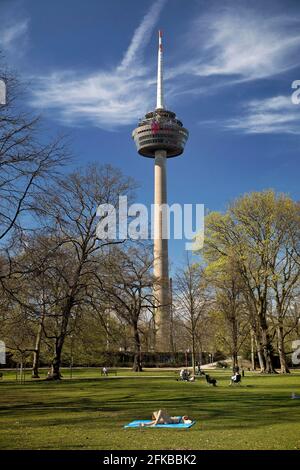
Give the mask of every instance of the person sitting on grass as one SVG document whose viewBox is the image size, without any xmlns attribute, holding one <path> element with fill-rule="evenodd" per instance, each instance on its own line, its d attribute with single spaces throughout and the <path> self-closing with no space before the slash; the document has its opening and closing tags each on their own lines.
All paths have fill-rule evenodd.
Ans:
<svg viewBox="0 0 300 470">
<path fill-rule="evenodd" d="M 186 369 L 181 369 L 180 372 L 180 380 L 184 381 L 188 381 L 189 380 L 190 372 Z"/>
<path fill-rule="evenodd" d="M 159 411 L 154 411 L 152 414 L 152 421 L 148 423 L 142 423 L 142 426 L 155 426 L 158 424 L 180 424 L 178 423 L 191 424 L 192 420 L 187 416 L 169 416 L 166 410 L 157 410 Z"/>
<path fill-rule="evenodd" d="M 239 372 L 235 372 L 233 376 L 231 378 L 230 385 L 237 383 L 240 383 L 241 381 L 241 376 Z"/>
<path fill-rule="evenodd" d="M 177 381 L 179 380 L 189 382 L 194 382 L 195 380 L 195 376 L 193 375 L 191 375 L 190 371 L 187 369 L 182 369 L 180 370 L 179 379 L 177 379 Z"/>
</svg>

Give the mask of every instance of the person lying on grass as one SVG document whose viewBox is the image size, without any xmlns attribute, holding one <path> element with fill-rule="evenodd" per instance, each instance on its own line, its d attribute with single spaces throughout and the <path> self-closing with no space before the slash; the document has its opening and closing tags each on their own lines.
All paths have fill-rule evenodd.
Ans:
<svg viewBox="0 0 300 470">
<path fill-rule="evenodd" d="M 166 410 L 159 410 L 152 413 L 152 421 L 148 423 L 142 423 L 142 426 L 154 426 L 158 424 L 180 424 L 178 423 L 191 424 L 192 420 L 187 416 L 179 416 L 173 417 L 169 416 Z"/>
</svg>

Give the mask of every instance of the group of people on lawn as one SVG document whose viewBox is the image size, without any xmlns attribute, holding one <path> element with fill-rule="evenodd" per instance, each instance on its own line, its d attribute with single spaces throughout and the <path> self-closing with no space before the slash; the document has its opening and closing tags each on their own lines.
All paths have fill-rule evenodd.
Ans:
<svg viewBox="0 0 300 470">
<path fill-rule="evenodd" d="M 170 416 L 165 409 L 152 412 L 152 420 L 147 423 L 142 423 L 141 426 L 155 426 L 159 424 L 191 424 L 192 420 L 187 416 Z M 192 375 L 188 368 L 184 368 L 180 370 L 179 376 L 179 380 L 191 382 L 195 382 L 195 375 Z M 204 375 L 208 383 L 216 386 L 217 381 L 209 376 L 202 371 L 199 363 L 197 363 L 197 367 L 196 374 L 200 376 Z M 238 366 L 235 370 L 233 375 L 231 376 L 230 385 L 241 382 L 241 376 Z M 101 371 L 102 375 L 107 376 L 109 370 L 105 365 Z"/>
<path fill-rule="evenodd" d="M 186 368 L 184 368 L 180 370 L 179 376 L 179 380 L 191 382 L 195 382 L 195 375 L 192 375 L 190 371 Z M 204 375 L 206 379 L 209 384 L 213 384 L 215 387 L 217 382 L 216 379 L 212 379 L 209 375 L 203 372 L 199 363 L 198 362 L 197 367 L 196 375 Z M 231 377 L 230 381 L 230 385 L 238 383 L 240 383 L 242 377 L 239 371 L 239 367 L 235 367 L 233 375 Z M 243 374 L 244 376 L 244 372 L 243 370 Z"/>
<path fill-rule="evenodd" d="M 169 416 L 166 410 L 160 410 L 153 412 L 151 421 L 147 423 L 142 423 L 141 426 L 155 426 L 159 424 L 181 424 L 179 423 L 187 424 L 191 424 L 192 420 L 187 416 Z M 186 368 L 180 370 L 180 380 L 192 382 L 195 381 L 195 376 L 190 374 L 192 373 Z M 241 382 L 241 375 L 238 367 L 236 367 L 232 376 L 230 380 L 230 385 Z M 200 365 L 198 363 L 197 368 L 197 375 L 205 375 L 207 382 L 212 384 L 216 387 L 216 379 L 210 378 L 210 376 L 201 371 Z"/>
</svg>

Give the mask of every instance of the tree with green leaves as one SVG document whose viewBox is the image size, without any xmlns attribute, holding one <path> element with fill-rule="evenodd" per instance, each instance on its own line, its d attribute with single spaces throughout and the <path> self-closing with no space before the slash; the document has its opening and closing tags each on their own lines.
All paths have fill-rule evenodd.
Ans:
<svg viewBox="0 0 300 470">
<path fill-rule="evenodd" d="M 230 260 L 234 263 L 239 274 L 254 316 L 256 329 L 255 331 L 257 343 L 261 346 L 263 362 L 262 367 L 262 372 L 270 373 L 275 372 L 273 357 L 273 348 L 269 325 L 268 310 L 274 290 L 274 280 L 279 274 L 279 267 L 286 256 L 286 249 L 294 236 L 293 243 L 298 243 L 297 233 L 286 229 L 294 224 L 296 228 L 299 223 L 297 205 L 287 196 L 270 190 L 247 194 L 238 199 L 230 206 L 225 214 L 215 213 L 209 214 L 206 219 L 206 234 L 204 250 L 204 256 L 208 263 L 217 266 L 222 266 Z M 295 273 L 297 278 L 300 273 Z"/>
<path fill-rule="evenodd" d="M 238 355 L 246 339 L 249 328 L 249 319 L 246 314 L 245 301 L 243 295 L 242 281 L 234 263 L 229 258 L 221 266 L 209 265 L 204 272 L 208 282 L 214 290 L 214 300 L 213 313 L 215 317 L 217 325 L 216 333 L 216 338 L 221 344 L 224 350 L 230 353 L 232 360 L 232 366 L 234 371 L 238 366 Z"/>
</svg>

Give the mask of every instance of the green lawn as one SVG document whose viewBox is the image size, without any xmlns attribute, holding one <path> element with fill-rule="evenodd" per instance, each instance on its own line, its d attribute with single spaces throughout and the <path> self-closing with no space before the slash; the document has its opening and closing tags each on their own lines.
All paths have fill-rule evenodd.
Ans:
<svg viewBox="0 0 300 470">
<path fill-rule="evenodd" d="M 64 372 L 65 379 L 58 383 L 28 380 L 24 385 L 16 383 L 14 372 L 6 373 L 0 384 L 0 449 L 179 449 L 300 449 L 300 400 L 290 400 L 291 392 L 300 393 L 300 371 L 287 376 L 262 376 L 258 374 L 247 374 L 242 386 L 228 387 L 229 372 L 216 372 L 210 373 L 219 380 L 217 388 L 208 387 L 202 378 L 195 383 L 176 382 L 173 372 L 166 371 L 156 372 L 150 371 L 138 374 L 119 370 L 119 375 L 126 375 L 126 378 L 99 378 L 99 370 L 75 370 L 71 381 L 68 370 Z M 152 411 L 165 407 L 172 415 L 187 414 L 197 420 L 196 425 L 188 430 L 158 429 L 124 430 L 123 425 L 134 419 L 150 417 Z M 152 378 L 155 374 L 161 377 Z"/>
</svg>

